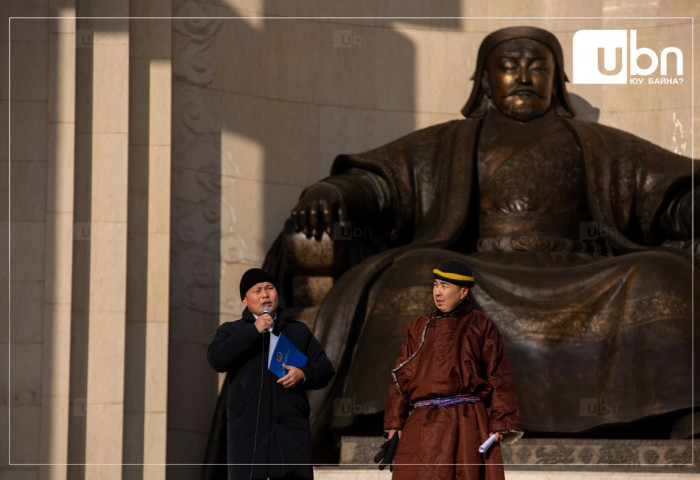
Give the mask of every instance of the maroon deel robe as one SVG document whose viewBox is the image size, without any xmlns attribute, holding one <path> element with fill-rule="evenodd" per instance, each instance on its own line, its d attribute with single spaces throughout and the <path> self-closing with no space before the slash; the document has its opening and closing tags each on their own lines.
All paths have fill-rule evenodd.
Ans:
<svg viewBox="0 0 700 480">
<path fill-rule="evenodd" d="M 485 454 L 478 453 L 478 447 L 494 431 L 503 432 L 506 440 L 519 438 L 522 434 L 519 404 L 509 362 L 502 339 L 495 324 L 483 313 L 468 305 L 454 316 L 442 317 L 434 313 L 421 315 L 409 325 L 388 388 L 384 421 L 384 429 L 403 429 L 402 435 L 395 458 L 394 479 L 461 479 L 465 480 L 488 479 L 504 479 L 500 447 L 497 443 Z M 448 407 L 436 406 L 411 408 L 416 401 L 459 395 L 470 394 L 480 397 L 481 402 L 460 404 Z"/>
</svg>

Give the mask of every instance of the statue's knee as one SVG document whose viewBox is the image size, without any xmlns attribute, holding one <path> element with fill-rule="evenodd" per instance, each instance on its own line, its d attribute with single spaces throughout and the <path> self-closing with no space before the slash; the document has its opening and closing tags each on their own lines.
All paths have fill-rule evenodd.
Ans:
<svg viewBox="0 0 700 480">
<path fill-rule="evenodd" d="M 651 251 L 649 252 L 643 252 L 622 257 L 628 260 L 628 268 L 631 275 L 638 278 L 647 279 L 658 279 L 675 280 L 686 275 L 690 278 L 693 267 L 691 263 L 682 257 L 674 253 L 666 252 Z"/>
</svg>

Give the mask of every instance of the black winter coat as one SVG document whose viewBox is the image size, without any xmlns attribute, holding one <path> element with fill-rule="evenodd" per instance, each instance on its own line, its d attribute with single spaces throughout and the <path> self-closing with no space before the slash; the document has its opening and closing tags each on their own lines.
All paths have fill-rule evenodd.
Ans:
<svg viewBox="0 0 700 480">
<path fill-rule="evenodd" d="M 308 421 L 310 410 L 306 393 L 306 389 L 319 389 L 326 386 L 334 374 L 334 370 L 324 351 L 307 326 L 282 309 L 278 309 L 275 333 L 283 332 L 288 339 L 308 357 L 308 364 L 302 368 L 306 376 L 305 382 L 291 389 L 287 389 L 276 383 L 278 378 L 267 369 L 270 333 L 258 333 L 254 325 L 255 317 L 246 307 L 240 320 L 221 325 L 208 349 L 208 361 L 217 372 L 227 372 L 227 440 L 228 474 L 229 480 L 251 478 L 282 477 L 286 476 L 312 479 L 309 425 Z"/>
</svg>

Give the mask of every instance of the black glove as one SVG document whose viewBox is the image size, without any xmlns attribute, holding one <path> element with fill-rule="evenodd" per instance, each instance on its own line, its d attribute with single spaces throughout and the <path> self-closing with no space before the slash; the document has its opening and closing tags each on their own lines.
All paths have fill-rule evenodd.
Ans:
<svg viewBox="0 0 700 480">
<path fill-rule="evenodd" d="M 374 462 L 379 464 L 378 466 L 379 470 L 384 470 L 388 464 L 389 465 L 390 471 L 393 472 L 393 464 L 399 441 L 399 437 L 398 432 L 395 432 L 392 438 L 384 442 L 381 447 L 379 452 L 374 456 Z"/>
</svg>

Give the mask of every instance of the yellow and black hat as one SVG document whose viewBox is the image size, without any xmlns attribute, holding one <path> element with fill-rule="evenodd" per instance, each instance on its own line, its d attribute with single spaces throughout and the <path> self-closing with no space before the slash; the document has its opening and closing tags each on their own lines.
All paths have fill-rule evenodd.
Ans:
<svg viewBox="0 0 700 480">
<path fill-rule="evenodd" d="M 438 267 L 433 270 L 434 278 L 437 279 L 464 287 L 473 287 L 475 283 L 473 274 L 469 266 L 459 261 L 454 260 L 450 260 L 440 264 Z"/>
</svg>

